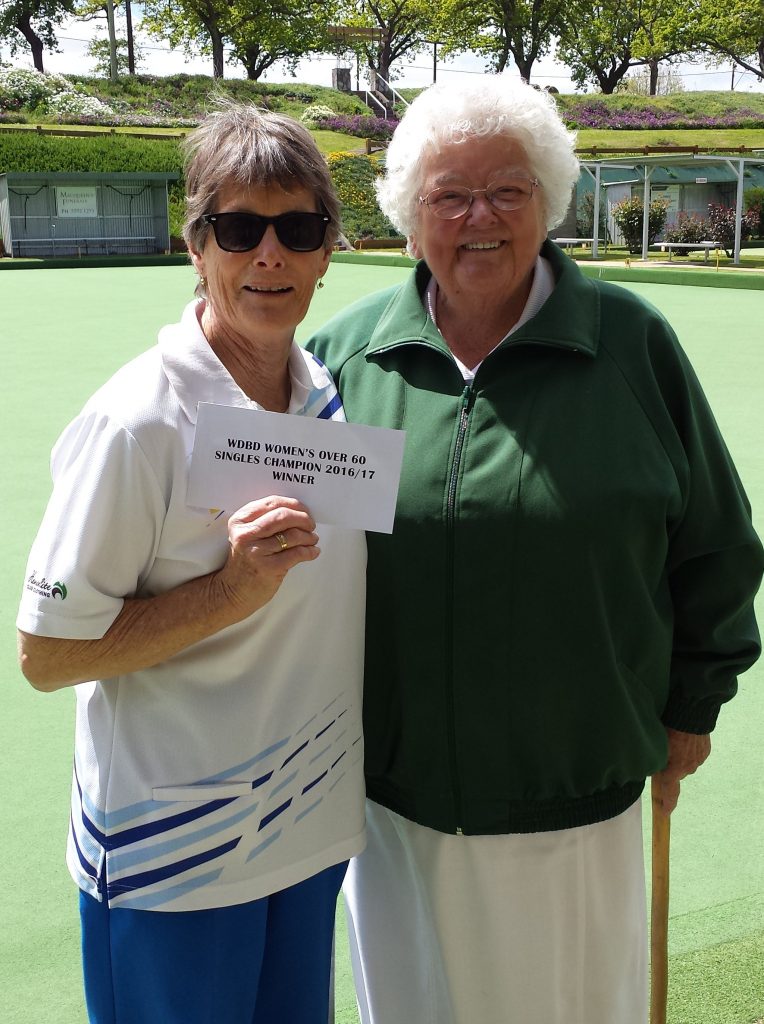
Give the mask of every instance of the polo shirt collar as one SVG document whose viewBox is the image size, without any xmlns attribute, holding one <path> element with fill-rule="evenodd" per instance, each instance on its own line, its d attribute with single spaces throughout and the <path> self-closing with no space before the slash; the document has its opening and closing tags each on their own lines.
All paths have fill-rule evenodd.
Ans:
<svg viewBox="0 0 764 1024">
<path fill-rule="evenodd" d="M 236 383 L 207 341 L 199 322 L 200 302 L 196 300 L 186 305 L 179 323 L 166 326 L 160 331 L 158 340 L 164 372 L 185 414 L 192 423 L 196 423 L 198 403 L 207 403 L 260 410 L 261 406 L 249 398 Z M 288 369 L 291 380 L 290 414 L 318 415 L 335 393 L 332 378 L 320 360 L 306 352 L 293 341 L 288 360 Z"/>
</svg>

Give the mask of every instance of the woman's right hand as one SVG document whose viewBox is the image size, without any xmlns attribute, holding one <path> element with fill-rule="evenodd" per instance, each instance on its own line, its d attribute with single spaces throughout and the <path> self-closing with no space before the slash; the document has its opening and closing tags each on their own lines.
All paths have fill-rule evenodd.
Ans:
<svg viewBox="0 0 764 1024">
<path fill-rule="evenodd" d="M 314 521 L 305 507 L 295 499 L 274 496 L 251 502 L 232 515 L 228 525 L 230 552 L 224 567 L 216 571 L 149 598 L 127 597 L 115 621 L 101 639 L 67 639 L 32 635 L 19 630 L 19 658 L 23 674 L 36 689 L 48 692 L 89 680 L 110 678 L 158 665 L 193 644 L 247 617 L 271 600 L 289 570 L 300 562 L 314 560 L 319 554 Z"/>
<path fill-rule="evenodd" d="M 246 504 L 228 519 L 228 529 L 230 552 L 227 561 L 217 575 L 217 583 L 225 589 L 227 599 L 246 617 L 268 602 L 276 593 L 289 570 L 299 563 L 314 560 L 320 553 L 314 520 L 305 506 L 296 499 L 280 496 L 269 496 Z"/>
</svg>

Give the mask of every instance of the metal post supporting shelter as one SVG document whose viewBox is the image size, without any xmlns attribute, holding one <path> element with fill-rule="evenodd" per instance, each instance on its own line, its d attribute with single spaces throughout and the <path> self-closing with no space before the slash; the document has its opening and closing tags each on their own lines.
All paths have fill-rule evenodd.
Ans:
<svg viewBox="0 0 764 1024">
<path fill-rule="evenodd" d="M 583 160 L 580 165 L 593 177 L 595 186 L 594 207 L 594 222 L 592 246 L 592 258 L 598 258 L 598 245 L 601 174 L 603 168 L 630 170 L 635 171 L 643 182 L 643 209 L 648 213 L 643 219 L 642 248 L 641 260 L 647 260 L 649 248 L 649 213 L 652 176 L 655 170 L 673 167 L 696 167 L 713 164 L 724 164 L 731 171 L 736 183 L 734 248 L 733 263 L 737 266 L 740 262 L 742 223 L 746 168 L 750 166 L 764 167 L 764 157 L 739 157 L 688 153 L 684 155 L 672 155 L 639 156 L 601 160 Z M 632 180 L 620 182 L 607 182 L 608 187 L 617 184 L 637 184 Z"/>
</svg>

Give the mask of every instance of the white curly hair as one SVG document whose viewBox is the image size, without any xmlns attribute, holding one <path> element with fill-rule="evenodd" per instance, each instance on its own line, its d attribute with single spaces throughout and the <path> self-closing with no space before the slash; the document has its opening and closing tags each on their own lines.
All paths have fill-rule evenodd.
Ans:
<svg viewBox="0 0 764 1024">
<path fill-rule="evenodd" d="M 547 231 L 562 223 L 571 200 L 571 192 L 579 174 L 579 163 L 574 153 L 575 133 L 566 129 L 550 94 L 503 75 L 487 75 L 466 82 L 435 84 L 423 91 L 411 104 L 395 131 L 385 156 L 385 174 L 375 183 L 380 207 L 396 228 L 410 240 L 416 228 L 425 164 L 445 146 L 466 143 L 475 138 L 502 137 L 519 145 L 528 159 L 530 172 L 542 186 L 537 194 L 543 205 Z"/>
</svg>

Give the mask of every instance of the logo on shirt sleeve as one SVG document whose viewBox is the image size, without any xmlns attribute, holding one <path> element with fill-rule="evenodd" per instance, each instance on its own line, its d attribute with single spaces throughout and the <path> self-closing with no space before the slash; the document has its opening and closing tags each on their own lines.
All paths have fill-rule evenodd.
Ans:
<svg viewBox="0 0 764 1024">
<path fill-rule="evenodd" d="M 26 583 L 26 589 L 41 597 L 55 599 L 62 601 L 66 599 L 68 593 L 66 585 L 60 581 L 49 583 L 44 576 L 39 576 L 36 571 L 32 571 L 29 576 Z"/>
</svg>

